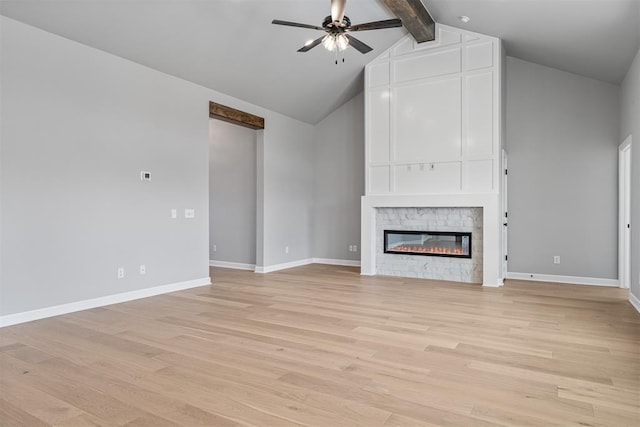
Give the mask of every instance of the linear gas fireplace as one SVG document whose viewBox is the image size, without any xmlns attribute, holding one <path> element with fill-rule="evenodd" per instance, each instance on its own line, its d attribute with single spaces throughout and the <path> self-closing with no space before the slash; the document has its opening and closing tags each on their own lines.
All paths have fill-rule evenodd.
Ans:
<svg viewBox="0 0 640 427">
<path fill-rule="evenodd" d="M 462 232 L 446 232 L 399 230 L 384 230 L 384 252 L 395 254 L 432 256 L 463 258 L 471 258 L 471 240 L 472 233 Z"/>
</svg>

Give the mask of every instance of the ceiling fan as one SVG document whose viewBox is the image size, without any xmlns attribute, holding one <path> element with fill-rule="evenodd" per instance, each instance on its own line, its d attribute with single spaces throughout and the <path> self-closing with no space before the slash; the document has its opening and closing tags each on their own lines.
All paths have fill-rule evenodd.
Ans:
<svg viewBox="0 0 640 427">
<path fill-rule="evenodd" d="M 322 43 L 325 48 L 330 51 L 344 51 L 350 45 L 363 54 L 365 54 L 373 50 L 371 47 L 349 34 L 351 32 L 401 27 L 402 23 L 401 19 L 391 19 L 378 21 L 355 25 L 351 25 L 351 21 L 345 14 L 346 0 L 331 0 L 331 15 L 326 17 L 323 21 L 321 26 L 317 26 L 293 22 L 278 20 L 273 20 L 272 24 L 304 28 L 319 30 L 328 33 L 307 43 L 297 51 L 300 52 L 306 52 Z"/>
</svg>

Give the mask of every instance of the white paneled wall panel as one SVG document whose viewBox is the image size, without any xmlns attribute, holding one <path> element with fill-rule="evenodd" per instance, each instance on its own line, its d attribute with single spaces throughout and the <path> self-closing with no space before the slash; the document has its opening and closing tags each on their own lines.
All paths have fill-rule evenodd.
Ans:
<svg viewBox="0 0 640 427">
<path fill-rule="evenodd" d="M 461 166 L 460 162 L 448 162 L 450 163 L 419 164 L 395 165 L 395 193 L 402 194 L 426 194 L 459 192 L 461 188 Z"/>
<path fill-rule="evenodd" d="M 369 124 L 367 137 L 369 141 L 369 161 L 375 163 L 389 161 L 390 146 L 389 144 L 390 130 L 389 126 L 390 116 L 389 110 L 390 96 L 389 89 L 386 87 L 382 89 L 370 91 L 368 97 L 368 111 L 370 124 Z"/>
<path fill-rule="evenodd" d="M 369 168 L 369 194 L 384 194 L 389 193 L 390 189 L 390 166 L 375 166 Z"/>
<path fill-rule="evenodd" d="M 501 136 L 501 45 L 499 39 L 437 24 L 435 41 L 419 44 L 407 36 L 367 66 L 366 146 L 368 163 L 368 194 L 430 194 L 498 192 Z"/>
<path fill-rule="evenodd" d="M 462 35 L 459 32 L 446 29 L 442 27 L 439 27 L 437 33 L 437 40 L 439 46 L 447 46 L 460 43 Z"/>
<path fill-rule="evenodd" d="M 465 155 L 469 157 L 485 157 L 493 155 L 495 142 L 493 129 L 494 123 L 493 117 L 494 111 L 494 100 L 493 73 L 490 71 L 484 73 L 467 75 L 464 79 L 465 91 L 467 100 L 465 109 L 466 121 L 466 134 Z"/>
<path fill-rule="evenodd" d="M 404 54 L 413 52 L 415 43 L 413 39 L 411 38 L 405 38 L 398 44 L 396 46 L 392 48 L 393 54 L 395 56 L 403 55 Z"/>
<path fill-rule="evenodd" d="M 396 56 L 414 52 L 430 50 L 460 43 L 462 35 L 455 31 L 448 30 L 442 27 L 438 27 L 436 31 L 436 39 L 430 42 L 420 43 L 415 42 L 412 38 L 408 38 L 401 42 L 392 49 L 393 55 Z"/>
<path fill-rule="evenodd" d="M 368 70 L 369 74 L 368 85 L 370 87 L 374 87 L 382 85 L 387 85 L 390 83 L 389 66 L 389 62 L 385 61 L 386 62 L 376 63 L 371 65 Z"/>
<path fill-rule="evenodd" d="M 400 82 L 437 76 L 441 76 L 460 72 L 461 68 L 461 48 L 455 48 L 453 49 L 431 53 L 427 53 L 416 56 L 409 56 L 393 61 L 394 77 L 395 82 Z"/>
<path fill-rule="evenodd" d="M 493 191 L 494 160 L 489 159 L 487 160 L 477 160 L 465 162 L 465 167 L 463 173 L 463 190 L 470 193 L 489 192 Z"/>
<path fill-rule="evenodd" d="M 494 62 L 493 57 L 493 42 L 485 42 L 483 43 L 477 43 L 465 46 L 466 58 L 465 70 L 471 70 L 492 67 Z"/>
<path fill-rule="evenodd" d="M 432 161 L 457 160 L 461 153 L 461 84 L 458 77 L 451 79 L 431 81 L 417 85 L 403 86 L 397 87 L 393 96 L 395 102 L 393 112 L 395 157 L 395 161 Z M 435 100 L 432 102 L 425 102 L 425 100 Z"/>
</svg>

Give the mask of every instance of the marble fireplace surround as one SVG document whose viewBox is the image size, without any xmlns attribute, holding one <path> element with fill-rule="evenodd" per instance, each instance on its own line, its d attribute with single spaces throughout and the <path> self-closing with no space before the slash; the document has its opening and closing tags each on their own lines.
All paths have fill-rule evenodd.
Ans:
<svg viewBox="0 0 640 427">
<path fill-rule="evenodd" d="M 444 208 L 467 207 L 482 208 L 483 229 L 482 248 L 482 285 L 489 287 L 498 287 L 502 285 L 501 265 L 500 230 L 500 199 L 498 194 L 490 193 L 480 194 L 414 195 L 379 195 L 363 196 L 361 200 L 361 253 L 361 275 L 375 275 L 377 270 L 376 265 L 378 240 L 377 235 L 376 212 L 377 208 Z"/>
<path fill-rule="evenodd" d="M 383 275 L 441 280 L 472 283 L 482 283 L 482 209 L 474 207 L 418 208 L 395 207 L 391 208 L 376 208 L 376 273 Z M 424 232 L 464 232 L 471 233 L 471 249 L 470 258 L 442 256 L 429 256 L 418 254 L 384 253 L 384 236 L 385 230 L 416 230 Z"/>
</svg>

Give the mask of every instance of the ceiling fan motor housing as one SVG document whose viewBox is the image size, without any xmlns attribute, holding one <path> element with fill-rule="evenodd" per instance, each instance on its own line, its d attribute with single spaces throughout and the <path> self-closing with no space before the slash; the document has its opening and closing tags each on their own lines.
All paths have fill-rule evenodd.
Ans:
<svg viewBox="0 0 640 427">
<path fill-rule="evenodd" d="M 322 26 L 324 28 L 328 31 L 335 31 L 339 28 L 335 26 L 331 16 L 327 16 L 323 21 Z M 350 27 L 351 23 L 350 19 L 346 16 L 344 16 L 342 22 L 339 27 L 344 29 Z"/>
</svg>

